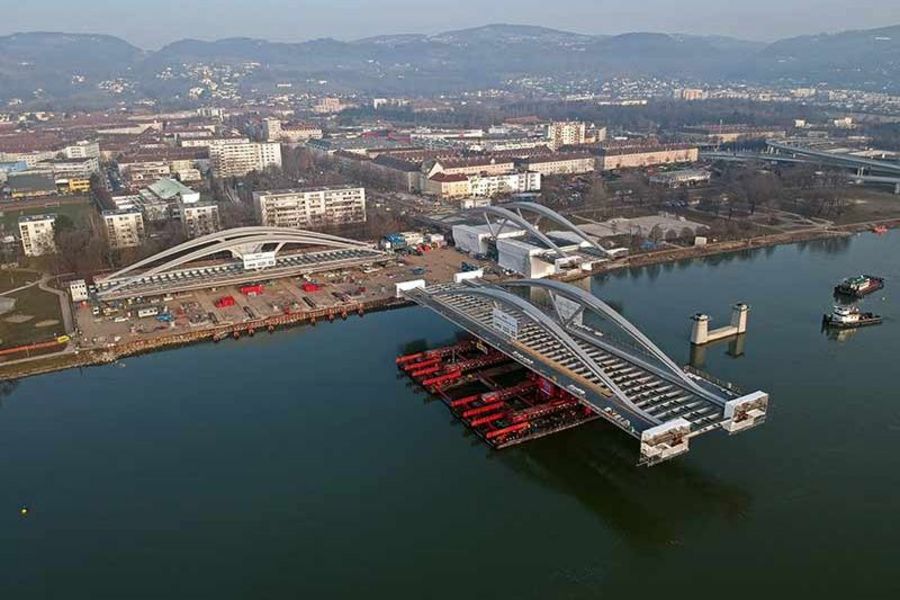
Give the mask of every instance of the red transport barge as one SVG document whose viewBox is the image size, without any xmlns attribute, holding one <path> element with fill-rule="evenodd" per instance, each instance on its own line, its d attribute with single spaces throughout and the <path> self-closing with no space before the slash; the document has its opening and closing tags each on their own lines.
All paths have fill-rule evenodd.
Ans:
<svg viewBox="0 0 900 600">
<path fill-rule="evenodd" d="M 479 341 L 465 340 L 453 345 L 401 356 L 396 359 L 398 368 L 418 384 L 443 401 L 455 416 L 493 448 L 500 449 L 569 429 L 598 418 L 593 409 L 581 403 L 578 399 L 542 377 L 525 369 L 500 352 Z"/>
</svg>

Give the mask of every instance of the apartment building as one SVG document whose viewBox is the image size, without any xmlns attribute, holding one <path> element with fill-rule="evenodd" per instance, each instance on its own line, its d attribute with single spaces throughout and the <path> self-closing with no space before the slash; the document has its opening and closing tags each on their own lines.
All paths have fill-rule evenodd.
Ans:
<svg viewBox="0 0 900 600">
<path fill-rule="evenodd" d="M 35 257 L 55 253 L 56 249 L 54 237 L 54 225 L 56 218 L 55 213 L 45 215 L 37 215 L 23 216 L 18 219 L 20 237 L 24 254 L 28 257 Z"/>
<path fill-rule="evenodd" d="M 253 196 L 261 224 L 265 226 L 292 228 L 312 228 L 324 226 L 366 222 L 366 200 L 364 188 L 344 187 L 321 187 L 254 192 Z"/>
<path fill-rule="evenodd" d="M 469 180 L 469 176 L 464 174 L 454 174 L 436 173 L 438 174 L 423 180 L 422 192 L 427 195 L 440 197 L 442 199 L 446 200 L 471 197 L 471 186 Z"/>
<path fill-rule="evenodd" d="M 470 175 L 460 174 L 450 174 L 440 173 L 426 180 L 423 191 L 427 195 L 437 196 L 444 200 L 452 200 L 461 198 L 476 197 L 488 198 L 499 195 L 536 191 L 541 190 L 541 174 L 534 172 L 513 172 L 511 173 Z"/>
<path fill-rule="evenodd" d="M 260 171 L 270 166 L 281 167 L 282 163 L 281 147 L 279 143 L 238 143 L 210 145 L 210 165 L 214 175 L 218 177 L 224 177 L 243 176 L 252 171 Z"/>
<path fill-rule="evenodd" d="M 109 210 L 102 212 L 107 240 L 111 248 L 119 249 L 139 246 L 143 242 L 145 235 L 144 221 L 142 211 L 136 208 L 127 208 L 129 209 Z"/>
<path fill-rule="evenodd" d="M 569 175 L 593 172 L 596 166 L 596 158 L 589 154 L 559 154 L 555 153 L 530 157 L 521 161 L 519 166 L 529 171 L 538 172 L 543 176 L 558 175 Z"/>
<path fill-rule="evenodd" d="M 563 122 L 554 122 L 549 124 L 547 128 L 547 137 L 550 147 L 556 150 L 563 146 L 580 145 L 585 143 L 586 139 L 586 126 L 585 122 L 569 121 Z"/>
<path fill-rule="evenodd" d="M 426 161 L 423 165 L 423 172 L 427 178 L 431 178 L 440 173 L 447 175 L 497 175 L 515 171 L 515 165 L 512 158 L 499 158 L 487 156 L 477 156 L 479 157 L 455 158 L 442 158 Z"/>
<path fill-rule="evenodd" d="M 100 155 L 100 149 L 99 142 L 84 140 L 64 147 L 62 152 L 66 159 L 72 160 L 93 158 L 98 159 Z"/>
<path fill-rule="evenodd" d="M 221 226 L 218 206 L 214 203 L 197 203 L 193 204 L 181 204 L 181 217 L 186 236 L 189 238 L 195 238 L 210 234 L 220 230 Z"/>
</svg>

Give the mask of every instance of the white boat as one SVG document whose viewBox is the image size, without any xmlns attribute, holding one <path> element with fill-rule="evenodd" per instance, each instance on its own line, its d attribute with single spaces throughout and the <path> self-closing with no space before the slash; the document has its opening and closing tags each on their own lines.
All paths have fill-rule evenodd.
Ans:
<svg viewBox="0 0 900 600">
<path fill-rule="evenodd" d="M 828 326 L 839 328 L 855 328 L 870 325 L 879 324 L 882 320 L 881 316 L 868 312 L 862 313 L 857 306 L 853 306 L 835 305 L 831 314 L 823 315 L 823 322 Z"/>
</svg>

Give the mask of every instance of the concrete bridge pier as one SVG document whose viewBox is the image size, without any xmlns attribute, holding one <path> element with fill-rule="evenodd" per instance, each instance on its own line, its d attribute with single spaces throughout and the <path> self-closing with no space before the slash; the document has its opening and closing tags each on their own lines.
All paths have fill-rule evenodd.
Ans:
<svg viewBox="0 0 900 600">
<path fill-rule="evenodd" d="M 709 330 L 709 316 L 701 313 L 697 313 L 691 318 L 694 322 L 691 335 L 691 343 L 695 345 L 703 345 L 709 342 L 708 336 Z"/>
<path fill-rule="evenodd" d="M 730 325 L 712 330 L 709 329 L 709 316 L 701 313 L 696 314 L 691 318 L 694 322 L 691 335 L 691 343 L 694 345 L 702 345 L 729 337 L 744 334 L 747 330 L 748 322 L 749 306 L 743 303 L 738 303 L 733 306 Z"/>
</svg>

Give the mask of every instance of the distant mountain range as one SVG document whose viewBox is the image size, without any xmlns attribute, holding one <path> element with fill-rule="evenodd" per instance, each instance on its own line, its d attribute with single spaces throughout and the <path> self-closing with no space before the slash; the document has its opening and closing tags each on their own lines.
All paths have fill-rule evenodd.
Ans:
<svg viewBox="0 0 900 600">
<path fill-rule="evenodd" d="M 55 33 L 22 33 L 0 37 L 0 100 L 15 97 L 31 100 L 38 88 L 44 98 L 76 100 L 96 94 L 100 81 L 124 79 L 126 86 L 111 86 L 119 93 L 140 97 L 172 97 L 182 95 L 197 85 L 198 75 L 188 65 L 200 63 L 241 67 L 239 87 L 262 89 L 281 81 L 301 85 L 326 80 L 332 87 L 380 93 L 428 93 L 483 87 L 519 77 L 557 75 L 595 77 L 623 75 L 668 77 L 702 81 L 743 80 L 766 83 L 787 82 L 802 85 L 821 83 L 900 91 L 900 26 L 833 34 L 797 37 L 765 44 L 724 37 L 650 33 L 632 33 L 610 36 L 580 34 L 533 26 L 497 24 L 431 35 L 416 34 L 379 36 L 353 41 L 322 39 L 293 43 L 283 43 L 236 37 L 217 41 L 181 40 L 154 51 L 144 51 L 114 36 Z M 235 85 L 234 78 L 225 73 L 225 85 Z"/>
</svg>

